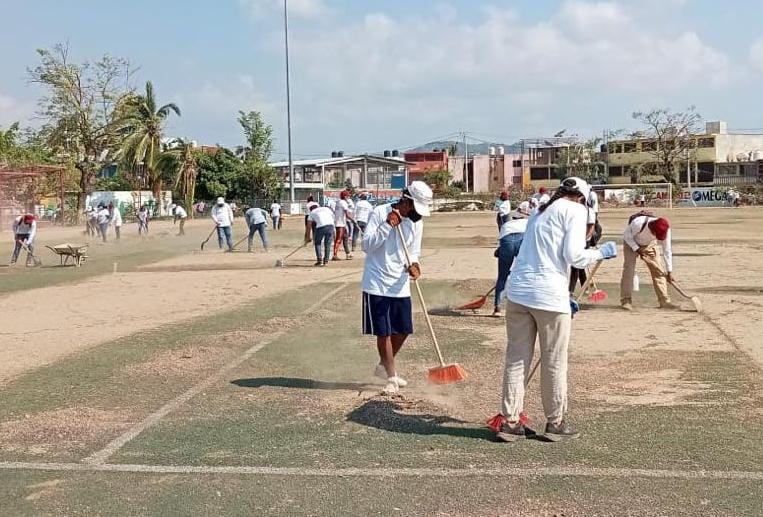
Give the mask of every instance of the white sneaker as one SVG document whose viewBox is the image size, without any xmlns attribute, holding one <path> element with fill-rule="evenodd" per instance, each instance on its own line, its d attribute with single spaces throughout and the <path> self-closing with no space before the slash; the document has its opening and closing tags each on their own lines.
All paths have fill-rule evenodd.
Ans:
<svg viewBox="0 0 763 517">
<path fill-rule="evenodd" d="M 399 386 L 394 377 L 388 378 L 388 382 L 382 391 L 382 393 L 387 394 L 389 395 L 398 393 L 399 389 Z"/>
<path fill-rule="evenodd" d="M 374 375 L 379 378 L 386 380 L 394 379 L 399 387 L 406 387 L 409 383 L 404 379 L 396 375 L 388 379 L 387 375 L 386 370 L 382 364 L 378 364 L 375 369 Z"/>
</svg>

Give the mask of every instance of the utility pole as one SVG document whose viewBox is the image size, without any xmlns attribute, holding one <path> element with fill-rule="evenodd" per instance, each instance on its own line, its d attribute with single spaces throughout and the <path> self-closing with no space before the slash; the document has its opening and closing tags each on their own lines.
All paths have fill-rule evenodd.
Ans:
<svg viewBox="0 0 763 517">
<path fill-rule="evenodd" d="M 469 192 L 469 177 L 468 156 L 468 144 L 467 139 L 466 132 L 463 132 L 464 150 L 464 181 L 466 192 Z"/>
<path fill-rule="evenodd" d="M 288 15 L 287 0 L 284 0 L 284 19 L 285 41 L 286 80 L 287 121 L 288 156 L 289 168 L 290 196 L 290 202 L 295 203 L 295 187 L 294 182 L 295 180 L 292 153 L 291 116 L 290 101 L 290 78 L 289 55 L 288 20 Z"/>
</svg>

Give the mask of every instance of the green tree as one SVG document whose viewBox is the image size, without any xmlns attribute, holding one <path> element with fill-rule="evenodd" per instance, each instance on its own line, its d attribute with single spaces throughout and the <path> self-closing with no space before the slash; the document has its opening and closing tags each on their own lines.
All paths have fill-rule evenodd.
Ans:
<svg viewBox="0 0 763 517">
<path fill-rule="evenodd" d="M 446 192 L 451 178 L 451 175 L 449 171 L 445 169 L 439 169 L 428 172 L 424 175 L 424 180 L 432 189 L 436 194 L 442 194 Z"/>
<path fill-rule="evenodd" d="M 162 151 L 161 141 L 164 124 L 172 112 L 180 117 L 181 111 L 175 103 L 169 103 L 158 107 L 153 85 L 149 80 L 144 95 L 131 94 L 123 99 L 119 107 L 120 117 L 118 122 L 120 132 L 126 137 L 121 148 L 122 158 L 128 165 L 134 168 L 144 167 L 148 183 L 156 199 L 160 199 L 163 185 L 162 171 L 158 167 L 159 157 Z"/>
<path fill-rule="evenodd" d="M 183 199 L 185 207 L 193 217 L 190 208 L 194 201 L 199 166 L 198 163 L 199 153 L 191 142 L 176 138 L 160 156 L 157 162 L 157 168 L 160 174 L 168 181 L 172 182 L 174 191 Z"/>
<path fill-rule="evenodd" d="M 237 178 L 242 174 L 242 163 L 231 150 L 221 147 L 211 154 L 200 153 L 197 158 L 198 169 L 196 191 L 196 199 L 212 200 L 219 196 L 227 197 L 233 194 Z"/>
<path fill-rule="evenodd" d="M 273 128 L 265 122 L 260 112 L 252 111 L 246 113 L 240 110 L 238 121 L 241 126 L 246 141 L 245 145 L 238 148 L 238 153 L 243 160 L 239 175 L 234 185 L 233 197 L 241 200 L 252 201 L 256 199 L 274 199 L 279 198 L 283 187 L 283 182 L 278 172 L 268 164 L 273 148 L 272 138 Z"/>
<path fill-rule="evenodd" d="M 247 112 L 239 111 L 239 118 L 237 119 L 243 130 L 246 142 L 245 146 L 239 146 L 236 151 L 239 156 L 244 160 L 248 160 L 252 159 L 264 162 L 267 162 L 270 158 L 273 146 L 272 139 L 273 130 L 271 126 L 265 122 L 260 112 L 254 111 Z"/>
<path fill-rule="evenodd" d="M 46 91 L 39 101 L 38 115 L 45 122 L 40 132 L 47 148 L 56 155 L 67 159 L 79 173 L 78 213 L 83 211 L 86 197 L 92 190 L 97 174 L 104 165 L 112 162 L 121 142 L 121 136 L 115 129 L 117 106 L 128 92 L 131 69 L 128 61 L 106 55 L 94 62 L 73 63 L 70 59 L 68 45 L 58 44 L 50 49 L 37 49 L 40 63 L 27 71 L 30 81 L 41 86 Z"/>
<path fill-rule="evenodd" d="M 559 179 L 574 176 L 580 177 L 590 183 L 603 178 L 605 174 L 606 167 L 604 162 L 601 158 L 600 147 L 602 141 L 601 137 L 575 142 L 561 149 L 557 156 L 556 162 Z"/>
</svg>

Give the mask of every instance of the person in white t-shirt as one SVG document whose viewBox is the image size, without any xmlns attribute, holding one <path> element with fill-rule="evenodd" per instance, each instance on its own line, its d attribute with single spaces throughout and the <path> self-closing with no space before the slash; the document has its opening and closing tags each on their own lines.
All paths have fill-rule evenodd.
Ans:
<svg viewBox="0 0 763 517">
<path fill-rule="evenodd" d="M 338 256 L 339 244 L 343 245 L 347 261 L 353 258 L 349 244 L 347 227 L 348 221 L 354 221 L 347 201 L 349 194 L 346 190 L 340 193 L 340 199 L 336 204 L 334 210 L 334 215 L 336 231 L 333 252 L 332 260 L 336 261 L 340 260 Z"/>
<path fill-rule="evenodd" d="M 312 232 L 313 226 L 309 219 L 310 213 L 313 207 L 318 207 L 319 205 L 315 201 L 313 196 L 309 195 L 306 201 L 305 210 L 305 230 L 304 243 L 306 244 L 312 241 Z"/>
<path fill-rule="evenodd" d="M 270 208 L 271 217 L 273 226 L 273 230 L 277 230 L 281 228 L 280 219 L 281 221 L 281 212 L 282 208 L 280 204 L 275 199 Z"/>
<path fill-rule="evenodd" d="M 313 229 L 316 258 L 315 266 L 327 266 L 330 255 L 332 246 L 334 240 L 335 229 L 334 222 L 334 213 L 329 207 L 320 207 L 317 203 L 313 203 L 310 207 L 309 221 Z"/>
<path fill-rule="evenodd" d="M 138 225 L 139 235 L 148 235 L 149 227 L 149 222 L 150 218 L 149 213 L 147 206 L 144 204 L 140 206 L 140 207 L 137 213 L 137 219 Z"/>
<path fill-rule="evenodd" d="M 509 219 L 509 215 L 511 211 L 511 204 L 508 192 L 504 191 L 500 195 L 499 201 L 496 205 L 496 213 L 497 211 L 496 219 L 497 225 L 500 233 L 501 228 L 505 222 Z"/>
<path fill-rule="evenodd" d="M 112 203 L 110 203 L 108 207 L 110 214 L 110 223 L 114 226 L 115 234 L 115 239 L 119 241 L 121 236 L 120 234 L 122 225 L 123 225 L 122 215 L 119 208 Z"/>
<path fill-rule="evenodd" d="M 173 212 L 174 218 L 174 222 L 179 221 L 179 229 L 178 236 L 185 235 L 184 226 L 188 216 L 187 212 L 182 206 L 178 205 L 174 205 Z"/>
<path fill-rule="evenodd" d="M 232 228 L 234 219 L 234 215 L 232 210 L 223 197 L 218 197 L 215 205 L 212 209 L 210 215 L 216 225 L 218 236 L 218 244 L 220 249 L 223 249 L 224 241 L 227 242 L 228 252 L 233 252 L 233 243 Z"/>
<path fill-rule="evenodd" d="M 424 182 L 414 181 L 403 192 L 399 201 L 394 204 L 386 204 L 375 208 L 370 215 L 362 241 L 362 247 L 366 254 L 362 281 L 363 301 L 362 321 L 364 334 L 376 336 L 376 344 L 380 359 L 374 374 L 388 381 L 383 391 L 393 394 L 408 383 L 396 373 L 395 357 L 413 330 L 410 290 L 410 278 L 417 279 L 421 273 L 419 262 L 423 231 L 422 217 L 429 216 L 432 199 L 432 190 Z M 409 268 L 400 235 L 408 247 L 411 264 Z"/>
<path fill-rule="evenodd" d="M 99 204 L 97 214 L 97 223 L 99 231 L 103 242 L 106 242 L 107 238 L 107 233 L 110 221 L 111 214 L 107 208 L 104 204 Z"/>
<path fill-rule="evenodd" d="M 602 228 L 598 221 L 599 204 L 598 195 L 592 188 L 586 201 L 587 211 L 587 225 L 586 234 L 587 248 L 593 248 L 597 246 L 602 234 Z M 587 282 L 587 274 L 585 269 L 577 268 L 573 266 L 571 269 L 569 287 L 569 293 L 573 296 L 579 280 L 581 287 Z"/>
<path fill-rule="evenodd" d="M 263 209 L 256 207 L 250 207 L 245 213 L 245 219 L 249 230 L 248 237 L 248 251 L 250 254 L 253 250 L 253 241 L 255 233 L 259 234 L 263 247 L 266 252 L 268 251 L 268 245 L 266 231 L 266 220 L 268 213 Z"/>
<path fill-rule="evenodd" d="M 642 211 L 630 217 L 624 233 L 624 265 L 621 280 L 621 307 L 625 310 L 632 311 L 632 297 L 633 283 L 637 258 L 641 257 L 647 266 L 651 274 L 655 291 L 661 308 L 673 309 L 678 307 L 671 302 L 667 284 L 673 281 L 673 268 L 670 224 L 667 219 L 656 217 L 650 213 Z"/>
<path fill-rule="evenodd" d="M 525 377 L 530 370 L 537 338 L 541 355 L 541 386 L 543 406 L 547 421 L 545 432 L 546 438 L 553 441 L 575 438 L 580 435 L 564 419 L 567 406 L 567 364 L 572 315 L 577 309 L 577 304 L 570 298 L 568 290 L 569 266 L 583 268 L 599 260 L 616 257 L 617 247 L 614 242 L 607 242 L 598 250 L 587 250 L 585 237 L 587 216 L 585 204 L 590 188 L 586 182 L 579 178 L 572 177 L 563 180 L 552 198 L 539 208 L 539 212 L 530 218 L 524 236 L 522 245 L 512 267 L 507 292 L 507 344 L 501 412 L 492 421 L 498 441 L 511 442 L 532 434 L 523 417 Z"/>
<path fill-rule="evenodd" d="M 529 202 L 525 201 L 520 204 L 516 211 L 509 213 L 500 228 L 499 241 L 499 246 L 495 253 L 498 260 L 498 274 L 494 294 L 494 309 L 493 316 L 497 317 L 501 317 L 500 303 L 503 298 L 503 293 L 506 282 L 510 274 L 511 267 L 515 259 L 519 252 L 527 225 L 530 209 Z"/>
<path fill-rule="evenodd" d="M 11 265 L 16 263 L 22 249 L 26 246 L 27 252 L 26 266 L 29 266 L 34 260 L 34 243 L 37 228 L 36 219 L 33 214 L 26 214 L 15 218 L 12 227 L 15 245 L 10 264 Z"/>
</svg>

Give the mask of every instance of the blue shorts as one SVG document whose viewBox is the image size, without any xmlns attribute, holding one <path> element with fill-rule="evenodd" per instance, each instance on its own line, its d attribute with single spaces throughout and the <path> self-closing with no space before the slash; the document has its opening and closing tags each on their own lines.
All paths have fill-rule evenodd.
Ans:
<svg viewBox="0 0 763 517">
<path fill-rule="evenodd" d="M 362 312 L 363 334 L 384 337 L 394 335 L 408 335 L 413 333 L 411 297 L 400 298 L 380 296 L 363 292 Z"/>
</svg>

